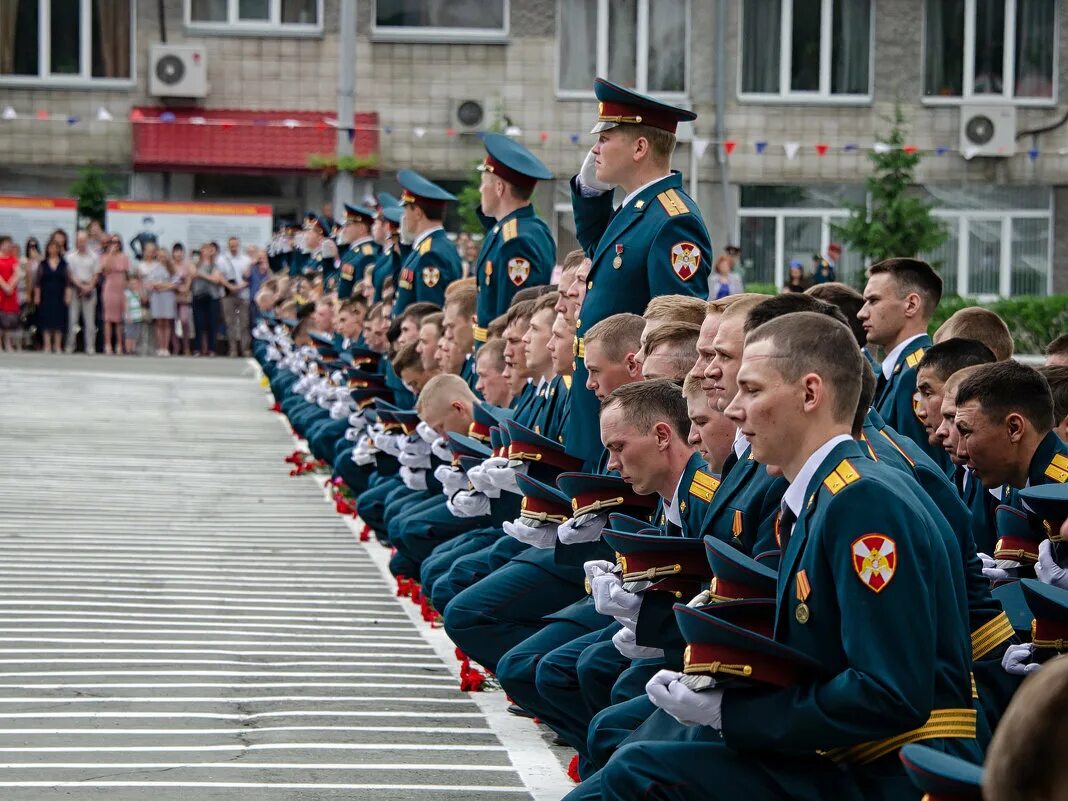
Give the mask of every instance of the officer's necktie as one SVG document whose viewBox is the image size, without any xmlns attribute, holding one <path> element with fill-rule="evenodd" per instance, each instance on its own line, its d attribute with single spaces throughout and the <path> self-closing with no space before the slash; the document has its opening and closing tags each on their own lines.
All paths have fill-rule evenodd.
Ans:
<svg viewBox="0 0 1068 801">
<path fill-rule="evenodd" d="M 965 489 L 964 485 L 965 477 L 965 469 L 963 466 L 959 466 L 954 472 L 953 476 L 953 480 L 959 494 L 963 499 L 965 496 Z"/>
<path fill-rule="evenodd" d="M 877 405 L 881 399 L 882 395 L 886 388 L 888 381 L 881 369 L 878 375 L 874 398 L 873 405 Z"/>
<path fill-rule="evenodd" d="M 738 463 L 738 457 L 733 449 L 732 449 L 724 463 L 721 475 L 721 480 L 725 478 L 733 467 Z"/>
<path fill-rule="evenodd" d="M 780 514 L 778 524 L 778 536 L 780 549 L 785 553 L 794 525 L 798 519 L 788 505 L 783 504 Z"/>
</svg>

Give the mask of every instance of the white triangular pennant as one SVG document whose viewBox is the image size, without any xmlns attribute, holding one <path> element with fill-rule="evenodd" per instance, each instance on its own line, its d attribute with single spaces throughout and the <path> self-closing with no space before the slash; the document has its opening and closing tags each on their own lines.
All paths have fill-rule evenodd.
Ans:
<svg viewBox="0 0 1068 801">
<path fill-rule="evenodd" d="M 710 140 L 708 139 L 695 137 L 693 140 L 693 146 L 698 159 L 702 158 L 710 144 Z"/>
<path fill-rule="evenodd" d="M 17 119 L 17 113 L 12 106 L 6 106 L 0 116 L 4 120 L 12 120 Z"/>
<path fill-rule="evenodd" d="M 962 152 L 963 157 L 967 160 L 970 160 L 979 154 L 979 148 L 972 146 L 970 146 L 965 148 Z"/>
<path fill-rule="evenodd" d="M 420 139 L 424 137 L 427 132 L 426 128 L 418 127 L 413 129 L 413 133 L 415 137 Z"/>
<path fill-rule="evenodd" d="M 100 122 L 109 122 L 113 121 L 113 115 L 104 107 L 102 106 L 98 108 L 96 116 L 96 120 Z"/>
<path fill-rule="evenodd" d="M 789 160 L 795 159 L 798 153 L 801 144 L 797 142 L 787 142 L 783 145 L 786 156 Z"/>
<path fill-rule="evenodd" d="M 875 142 L 873 145 L 873 151 L 878 154 L 885 154 L 889 152 L 893 149 L 891 145 L 883 142 Z"/>
</svg>

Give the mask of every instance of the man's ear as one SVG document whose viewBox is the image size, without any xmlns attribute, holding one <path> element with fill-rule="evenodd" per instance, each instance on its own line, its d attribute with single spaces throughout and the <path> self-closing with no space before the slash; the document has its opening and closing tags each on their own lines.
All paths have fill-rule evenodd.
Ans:
<svg viewBox="0 0 1068 801">
<path fill-rule="evenodd" d="M 1005 419 L 1005 426 L 1010 442 L 1015 444 L 1021 441 L 1026 431 L 1026 422 L 1022 415 L 1016 412 L 1011 412 Z"/>
<path fill-rule="evenodd" d="M 919 293 L 913 292 L 909 292 L 905 298 L 905 315 L 910 318 L 921 314 L 923 309 L 923 301 Z"/>
<path fill-rule="evenodd" d="M 656 438 L 656 442 L 658 450 L 662 451 L 667 449 L 671 442 L 673 432 L 670 426 L 665 422 L 657 422 L 654 427 L 654 431 Z"/>
<path fill-rule="evenodd" d="M 641 377 L 641 367 L 636 358 L 636 353 L 628 353 L 625 357 L 625 362 L 628 372 L 631 377 Z"/>
</svg>

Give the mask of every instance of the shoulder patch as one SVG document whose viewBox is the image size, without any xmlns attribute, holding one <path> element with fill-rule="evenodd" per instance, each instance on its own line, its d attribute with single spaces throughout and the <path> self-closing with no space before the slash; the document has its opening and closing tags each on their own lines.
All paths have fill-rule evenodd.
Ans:
<svg viewBox="0 0 1068 801">
<path fill-rule="evenodd" d="M 521 257 L 516 257 L 508 261 L 507 270 L 509 278 L 514 285 L 518 287 L 522 286 L 528 278 L 531 272 L 531 264 L 528 259 Z"/>
<path fill-rule="evenodd" d="M 688 493 L 706 502 L 711 502 L 720 484 L 720 480 L 711 475 L 698 470 L 694 475 Z"/>
<path fill-rule="evenodd" d="M 367 243 L 361 247 L 361 251 L 363 255 L 369 256 L 374 254 L 374 250 L 371 244 Z"/>
<path fill-rule="evenodd" d="M 896 570 L 897 562 L 896 543 L 884 534 L 871 533 L 862 536 L 855 540 L 851 547 L 852 562 L 856 573 L 861 582 L 875 593 L 879 593 L 889 584 Z"/>
<path fill-rule="evenodd" d="M 425 286 L 429 288 L 435 287 L 439 282 L 441 275 L 439 268 L 430 266 L 422 268 L 422 279 Z"/>
<path fill-rule="evenodd" d="M 683 281 L 687 281 L 699 271 L 702 255 L 700 248 L 694 242 L 684 241 L 676 244 L 671 248 L 670 261 L 673 271 Z"/>
<path fill-rule="evenodd" d="M 420 254 L 424 255 L 430 251 L 432 247 L 432 238 L 428 236 L 428 237 L 421 242 L 419 246 L 418 251 Z"/>
<path fill-rule="evenodd" d="M 503 225 L 501 230 L 503 239 L 506 242 L 518 236 L 518 220 L 512 219 Z"/>
<path fill-rule="evenodd" d="M 1055 454 L 1043 474 L 1056 483 L 1068 483 L 1068 457 L 1062 454 Z"/>
<path fill-rule="evenodd" d="M 850 484 L 858 480 L 861 476 L 846 458 L 825 478 L 823 485 L 834 495 Z"/>
<path fill-rule="evenodd" d="M 921 347 L 906 356 L 905 361 L 907 367 L 911 369 L 916 367 L 923 358 L 925 354 L 925 349 Z"/>
<path fill-rule="evenodd" d="M 689 213 L 690 209 L 678 194 L 675 189 L 670 189 L 658 194 L 657 199 L 662 205 L 669 216 L 677 216 L 682 214 Z"/>
</svg>

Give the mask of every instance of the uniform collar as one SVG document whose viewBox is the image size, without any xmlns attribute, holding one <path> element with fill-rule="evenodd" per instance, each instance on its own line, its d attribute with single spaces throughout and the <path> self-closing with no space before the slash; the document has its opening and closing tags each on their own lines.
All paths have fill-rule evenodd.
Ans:
<svg viewBox="0 0 1068 801">
<path fill-rule="evenodd" d="M 1046 473 L 1052 467 L 1052 463 L 1056 454 L 1068 454 L 1068 447 L 1062 442 L 1054 431 L 1049 431 L 1040 442 L 1036 449 L 1029 466 L 1027 486 L 1037 486 L 1049 483 L 1057 480 Z"/>
<path fill-rule="evenodd" d="M 674 173 L 669 172 L 668 174 L 657 178 L 643 185 L 626 196 L 621 204 L 621 208 L 624 208 L 640 194 L 651 187 L 657 184 L 673 177 Z"/>
<path fill-rule="evenodd" d="M 740 460 L 745 451 L 749 448 L 749 443 L 747 439 L 739 428 L 735 433 L 735 438 L 733 444 L 733 450 L 736 457 Z"/>
<path fill-rule="evenodd" d="M 363 245 L 369 243 L 373 242 L 373 236 L 368 235 L 353 242 L 349 245 L 350 249 L 354 250 Z"/>
<path fill-rule="evenodd" d="M 528 204 L 518 208 L 501 218 L 497 219 L 497 225 L 501 225 L 513 219 L 526 218 L 535 216 L 533 204 Z"/>
<path fill-rule="evenodd" d="M 439 225 L 419 235 L 413 242 L 411 246 L 414 251 L 423 241 L 438 231 L 444 231 L 444 226 Z"/>
<path fill-rule="evenodd" d="M 892 376 L 898 361 L 909 345 L 916 340 L 926 336 L 926 334 L 921 333 L 907 339 L 900 343 L 886 355 L 881 367 L 884 378 L 889 381 Z"/>
<path fill-rule="evenodd" d="M 782 501 L 783 509 L 788 508 L 798 520 L 804 511 L 805 499 L 809 484 L 832 452 L 838 445 L 844 442 L 854 442 L 850 436 L 842 434 L 833 437 L 820 446 L 806 461 L 784 494 Z"/>
</svg>

